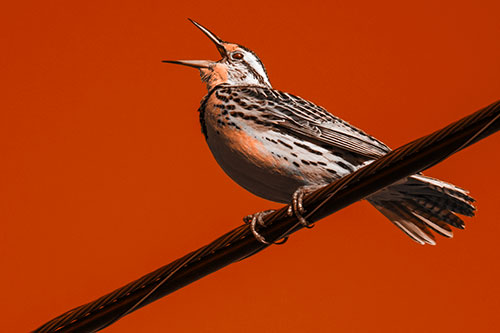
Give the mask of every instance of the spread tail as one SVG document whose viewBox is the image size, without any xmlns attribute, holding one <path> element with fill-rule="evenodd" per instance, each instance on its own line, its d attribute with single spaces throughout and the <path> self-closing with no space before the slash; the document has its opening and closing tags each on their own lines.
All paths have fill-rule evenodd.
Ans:
<svg viewBox="0 0 500 333">
<path fill-rule="evenodd" d="M 404 182 L 394 184 L 380 191 L 368 198 L 369 202 L 378 210 L 411 238 L 422 245 L 427 244 L 436 245 L 435 239 L 431 230 L 446 237 L 454 237 L 450 226 L 461 229 L 465 227 L 464 223 L 456 214 L 468 216 L 474 216 L 475 208 L 472 203 L 476 200 L 469 196 L 467 191 L 445 182 L 419 174 L 408 177 Z"/>
</svg>

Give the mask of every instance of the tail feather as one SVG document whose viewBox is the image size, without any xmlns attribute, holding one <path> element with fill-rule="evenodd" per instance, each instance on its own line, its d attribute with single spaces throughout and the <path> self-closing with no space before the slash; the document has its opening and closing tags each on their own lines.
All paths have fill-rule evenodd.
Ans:
<svg viewBox="0 0 500 333">
<path fill-rule="evenodd" d="M 453 237 L 451 226 L 461 229 L 465 227 L 464 222 L 454 213 L 469 216 L 474 216 L 475 208 L 472 203 L 476 200 L 469 196 L 467 191 L 445 182 L 419 174 L 407 178 L 405 182 L 394 184 L 367 199 L 378 210 L 404 232 L 418 243 L 436 245 L 435 240 L 431 230 L 445 237 Z"/>
<path fill-rule="evenodd" d="M 384 202 L 383 205 L 375 204 L 374 205 L 378 210 L 411 238 L 415 241 L 423 245 L 426 244 L 436 245 L 435 239 L 431 232 L 423 222 L 415 216 L 404 205 L 399 202 Z"/>
<path fill-rule="evenodd" d="M 417 187 L 423 188 L 427 194 L 426 196 L 419 195 L 415 200 L 419 201 L 419 205 L 425 207 L 429 214 L 434 215 L 450 225 L 462 229 L 466 228 L 463 222 L 455 213 L 470 217 L 475 215 L 476 208 L 473 204 L 476 200 L 468 195 L 468 191 L 446 182 L 419 174 L 420 175 L 414 175 L 408 178 L 408 182 Z M 403 184 L 402 189 L 405 187 Z"/>
<path fill-rule="evenodd" d="M 423 190 L 423 194 L 433 195 L 454 203 L 458 208 L 462 206 L 465 210 L 473 212 L 466 216 L 474 216 L 475 207 L 471 204 L 475 202 L 475 199 L 469 196 L 467 191 L 452 184 L 430 177 L 419 174 L 409 177 L 406 184 Z M 445 196 L 439 196 L 439 194 L 445 194 Z"/>
<path fill-rule="evenodd" d="M 453 233 L 450 227 L 445 223 L 439 220 L 429 216 L 427 217 L 418 214 L 414 212 L 412 213 L 421 220 L 425 222 L 430 228 L 439 234 L 445 237 L 451 238 L 453 237 Z"/>
<path fill-rule="evenodd" d="M 443 222 L 452 226 L 456 228 L 463 229 L 465 228 L 465 224 L 462 219 L 455 215 L 453 212 L 460 214 L 462 214 L 458 211 L 453 209 L 449 206 L 443 205 L 441 207 L 435 204 L 430 210 L 428 207 L 428 201 L 424 201 L 422 204 L 422 199 L 412 202 L 407 202 L 415 212 L 424 217 L 428 219 L 432 218 Z M 435 209 L 439 207 L 439 210 Z M 474 216 L 472 215 L 466 215 L 469 216 Z"/>
<path fill-rule="evenodd" d="M 458 202 L 453 198 L 449 197 L 444 197 L 420 196 L 416 196 L 413 200 L 428 211 L 432 211 L 438 214 L 442 211 L 442 207 L 447 207 L 447 210 L 466 216 L 471 217 L 475 215 L 475 207 L 469 204 Z M 444 211 L 442 214 L 446 215 Z"/>
</svg>

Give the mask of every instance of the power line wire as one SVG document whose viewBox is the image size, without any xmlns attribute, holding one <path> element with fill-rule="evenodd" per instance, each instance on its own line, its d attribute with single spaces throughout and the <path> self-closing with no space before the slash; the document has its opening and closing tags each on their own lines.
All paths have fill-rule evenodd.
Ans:
<svg viewBox="0 0 500 333">
<path fill-rule="evenodd" d="M 105 328 L 126 315 L 158 299 L 230 264 L 248 257 L 270 246 L 256 240 L 248 225 L 241 225 L 207 245 L 180 258 L 92 302 L 75 308 L 55 318 L 38 328 L 33 332 L 92 332 Z M 308 213 L 307 221 L 313 223 L 401 179 L 426 169 L 440 162 L 451 155 L 492 134 L 500 129 L 500 100 L 490 105 L 440 130 L 409 143 L 391 152 L 370 164 L 339 180 L 304 197 L 304 207 Z M 288 216 L 287 206 L 265 217 L 266 226 L 259 228 L 259 233 L 269 240 L 278 240 L 302 228 L 295 216 Z"/>
</svg>

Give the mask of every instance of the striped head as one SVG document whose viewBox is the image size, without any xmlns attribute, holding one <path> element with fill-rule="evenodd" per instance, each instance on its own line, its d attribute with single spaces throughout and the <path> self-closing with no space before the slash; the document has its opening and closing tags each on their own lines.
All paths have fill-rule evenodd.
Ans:
<svg viewBox="0 0 500 333">
<path fill-rule="evenodd" d="M 193 67 L 199 69 L 202 81 L 206 82 L 208 91 L 216 86 L 221 84 L 234 85 L 254 85 L 258 86 L 271 87 L 271 85 L 264 66 L 255 53 L 248 49 L 240 45 L 223 41 L 207 29 L 191 19 L 189 20 L 204 33 L 216 46 L 223 59 L 215 62 L 207 60 L 164 60 L 163 62 L 183 65 Z"/>
</svg>

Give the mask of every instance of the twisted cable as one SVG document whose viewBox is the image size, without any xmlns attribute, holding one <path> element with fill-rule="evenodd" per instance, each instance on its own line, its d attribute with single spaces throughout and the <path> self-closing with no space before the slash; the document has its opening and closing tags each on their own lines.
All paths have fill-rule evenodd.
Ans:
<svg viewBox="0 0 500 333">
<path fill-rule="evenodd" d="M 96 300 L 68 311 L 37 328 L 34 332 L 92 332 L 105 328 L 130 313 L 168 294 L 232 263 L 248 257 L 270 246 L 255 239 L 248 225 L 241 225 L 207 245 L 180 258 Z M 308 213 L 306 217 L 309 222 L 313 223 L 403 178 L 429 168 L 455 153 L 492 134 L 500 129 L 500 100 L 440 130 L 409 143 L 391 152 L 370 164 L 343 178 L 304 197 L 303 206 Z M 295 216 L 287 216 L 287 205 L 264 218 L 265 226 L 259 228 L 258 232 L 268 240 L 278 240 L 302 228 Z"/>
</svg>

